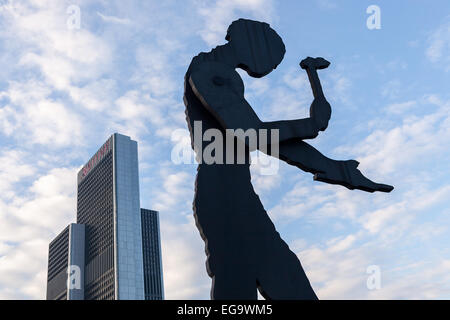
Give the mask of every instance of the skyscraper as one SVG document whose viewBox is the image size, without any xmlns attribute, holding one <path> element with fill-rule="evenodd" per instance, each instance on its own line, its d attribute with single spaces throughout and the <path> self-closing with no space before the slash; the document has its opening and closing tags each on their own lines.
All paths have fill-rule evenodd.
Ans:
<svg viewBox="0 0 450 320">
<path fill-rule="evenodd" d="M 159 223 L 159 216 L 157 211 L 145 209 L 141 209 L 142 233 L 143 241 L 144 275 L 145 300 L 164 300 L 164 291 L 162 273 L 162 268 Z"/>
<path fill-rule="evenodd" d="M 126 136 L 115 133 L 110 137 L 78 173 L 77 224 L 85 226 L 84 260 L 80 270 L 83 275 L 83 299 L 78 295 L 66 296 L 66 298 L 93 300 L 100 299 L 133 299 L 140 300 L 145 299 L 144 276 L 145 263 L 144 256 L 152 256 L 143 251 L 143 244 L 139 190 L 138 162 L 137 143 Z M 54 277 L 54 270 L 62 271 L 56 267 L 54 261 L 62 255 L 56 255 L 51 243 L 49 250 L 49 274 L 48 291 L 52 288 L 50 276 Z M 67 237 L 63 233 L 52 242 L 62 242 Z M 65 269 L 71 271 L 72 266 L 66 262 Z M 159 228 L 152 231 L 157 233 L 157 238 L 159 242 Z M 51 299 L 56 295 L 48 293 L 47 298 Z M 162 270 L 159 264 L 160 277 L 162 280 Z M 61 247 L 66 250 L 68 244 Z M 159 250 L 159 262 L 162 256 Z M 153 248 L 145 244 L 145 248 Z"/>
<path fill-rule="evenodd" d="M 86 242 L 85 299 L 144 299 L 143 274 L 143 265 L 138 261 L 143 261 L 142 250 L 138 170 L 137 143 L 128 137 L 114 133 L 80 171 L 78 177 L 77 222 L 86 225 Z"/>
<path fill-rule="evenodd" d="M 84 272 L 85 244 L 85 229 L 84 225 L 76 224 L 73 223 L 68 226 L 50 243 L 49 248 L 48 278 L 47 281 L 47 300 L 80 300 L 84 299 Z"/>
</svg>

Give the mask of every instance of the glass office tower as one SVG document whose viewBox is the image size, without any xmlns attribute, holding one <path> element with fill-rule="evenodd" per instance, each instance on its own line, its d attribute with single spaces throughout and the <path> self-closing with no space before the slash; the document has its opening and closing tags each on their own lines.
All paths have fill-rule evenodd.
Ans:
<svg viewBox="0 0 450 320">
<path fill-rule="evenodd" d="M 47 300 L 84 300 L 84 275 L 85 243 L 85 229 L 84 225 L 76 224 L 73 223 L 68 226 L 49 244 L 49 250 L 47 288 Z"/>
<path fill-rule="evenodd" d="M 80 171 L 78 175 L 77 222 L 86 225 L 85 295 L 85 299 L 144 299 L 144 289 L 143 262 L 140 208 L 137 143 L 128 137 L 116 133 L 111 136 Z"/>
<path fill-rule="evenodd" d="M 49 245 L 48 267 L 47 284 L 47 300 L 67 300 L 67 275 L 68 259 L 69 227 L 66 227 Z"/>
<path fill-rule="evenodd" d="M 162 279 L 162 270 L 160 262 L 159 227 L 154 230 L 154 223 L 150 224 L 152 232 L 158 236 L 151 241 L 158 241 L 159 259 L 152 253 L 147 255 L 146 250 L 154 250 L 156 243 L 147 244 L 142 237 L 143 229 L 147 234 L 146 219 L 143 227 L 141 221 L 142 217 L 140 205 L 137 143 L 126 136 L 115 133 L 109 138 L 78 173 L 77 225 L 84 226 L 83 261 L 77 260 L 82 275 L 82 295 L 72 290 L 65 294 L 61 290 L 62 284 L 67 277 L 67 271 L 76 273 L 68 257 L 78 255 L 77 246 L 71 246 L 64 231 L 50 244 L 49 253 L 48 289 L 47 298 L 99 300 L 124 300 L 128 299 L 143 300 L 146 296 L 144 276 L 144 269 L 160 273 L 160 296 L 163 297 Z M 160 265 L 145 266 L 145 262 L 157 259 Z M 144 255 L 152 258 L 144 260 Z M 153 291 L 150 296 L 157 297 Z M 69 281 L 76 281 L 73 276 Z"/>
<path fill-rule="evenodd" d="M 161 243 L 160 238 L 159 215 L 157 211 L 145 209 L 141 209 L 142 238 L 143 248 L 144 270 L 144 278 L 145 300 L 164 300 L 164 290 L 162 274 Z"/>
</svg>

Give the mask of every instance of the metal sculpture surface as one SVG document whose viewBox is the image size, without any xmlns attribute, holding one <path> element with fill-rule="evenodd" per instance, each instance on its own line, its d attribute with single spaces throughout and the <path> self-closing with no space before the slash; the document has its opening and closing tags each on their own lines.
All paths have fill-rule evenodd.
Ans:
<svg viewBox="0 0 450 320">
<path fill-rule="evenodd" d="M 269 122 L 262 122 L 244 98 L 244 84 L 235 68 L 241 68 L 253 77 L 260 78 L 274 70 L 284 57 L 285 47 L 281 38 L 267 23 L 243 19 L 239 19 L 229 26 L 226 37 L 227 43 L 193 58 L 186 74 L 184 99 L 188 124 L 191 134 L 192 145 L 199 159 L 212 140 L 203 138 L 210 129 L 221 132 L 226 137 L 230 136 L 229 130 L 278 130 L 278 141 L 268 140 L 268 144 L 277 144 L 279 151 L 279 159 L 313 174 L 315 180 L 370 192 L 378 191 L 389 192 L 394 188 L 388 185 L 375 183 L 363 176 L 357 168 L 359 163 L 355 160 L 341 161 L 329 159 L 303 140 L 312 139 L 327 128 L 331 113 L 331 108 L 323 93 L 317 71 L 328 67 L 330 63 L 322 58 L 305 58 L 299 66 L 307 72 L 314 96 L 310 109 L 310 118 Z M 256 145 L 250 144 L 245 136 L 233 135 L 234 146 L 216 144 L 214 152 L 215 161 L 207 163 L 200 159 L 197 174 L 193 207 L 196 224 L 205 243 L 207 272 L 212 279 L 211 298 L 216 299 L 257 299 L 257 290 L 267 299 L 318 299 L 297 257 L 279 235 L 252 186 L 250 172 L 250 152 L 257 149 L 272 155 L 259 139 Z M 203 136 L 195 137 L 194 127 L 199 125 Z M 244 156 L 238 154 L 239 146 L 244 146 Z"/>
</svg>

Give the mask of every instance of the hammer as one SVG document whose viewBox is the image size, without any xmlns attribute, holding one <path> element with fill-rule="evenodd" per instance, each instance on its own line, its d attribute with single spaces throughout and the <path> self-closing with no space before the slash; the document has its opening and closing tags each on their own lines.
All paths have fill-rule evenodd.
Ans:
<svg viewBox="0 0 450 320">
<path fill-rule="evenodd" d="M 317 71 L 319 69 L 323 69 L 327 68 L 330 64 L 330 62 L 320 57 L 314 58 L 308 57 L 300 62 L 300 67 L 305 70 L 306 70 L 313 93 L 314 99 L 310 107 L 310 117 L 315 120 L 316 125 L 320 131 L 324 131 L 328 127 L 328 122 L 331 116 L 331 107 L 324 95 L 322 89 L 319 77 Z"/>
</svg>

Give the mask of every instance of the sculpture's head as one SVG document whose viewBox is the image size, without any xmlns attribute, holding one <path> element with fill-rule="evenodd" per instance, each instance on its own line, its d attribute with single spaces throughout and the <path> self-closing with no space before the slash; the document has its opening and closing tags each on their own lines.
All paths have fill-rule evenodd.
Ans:
<svg viewBox="0 0 450 320">
<path fill-rule="evenodd" d="M 250 76 L 259 78 L 268 74 L 280 64 L 285 54 L 285 46 L 280 36 L 266 23 L 244 19 L 240 19 L 235 21 L 228 27 L 226 39 L 232 47 L 238 60 L 238 67 L 244 69 Z"/>
</svg>

